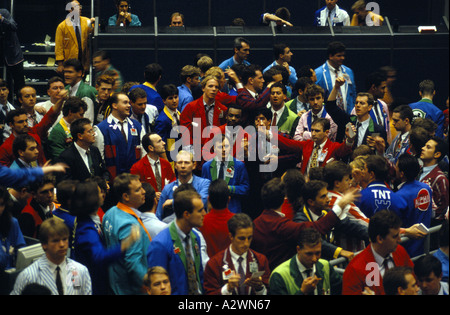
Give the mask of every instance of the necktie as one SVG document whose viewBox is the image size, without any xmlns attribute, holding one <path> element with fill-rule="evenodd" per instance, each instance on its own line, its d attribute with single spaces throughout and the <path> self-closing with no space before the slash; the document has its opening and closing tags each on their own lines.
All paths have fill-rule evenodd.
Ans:
<svg viewBox="0 0 450 315">
<path fill-rule="evenodd" d="M 219 168 L 218 179 L 224 179 L 224 162 L 219 162 L 218 165 Z"/>
<path fill-rule="evenodd" d="M 318 118 L 318 116 L 314 114 L 313 113 L 312 122 L 312 126 L 314 123 Z"/>
<path fill-rule="evenodd" d="M 272 124 L 270 125 L 275 126 L 277 125 L 277 114 L 276 111 L 273 115 L 272 122 Z"/>
<path fill-rule="evenodd" d="M 244 282 L 246 277 L 242 264 L 243 258 L 241 255 L 238 259 L 238 274 L 240 275 L 239 286 L 239 295 L 245 295 L 245 287 Z"/>
<path fill-rule="evenodd" d="M 75 31 L 77 39 L 78 49 L 78 58 L 81 62 L 82 58 L 82 49 L 81 34 L 81 30 L 79 25 L 76 25 L 75 27 Z"/>
<path fill-rule="evenodd" d="M 86 153 L 88 159 L 89 171 L 91 175 L 94 175 L 94 168 L 92 158 L 90 152 L 90 150 L 87 150 Z"/>
<path fill-rule="evenodd" d="M 319 149 L 320 151 L 320 145 L 316 143 L 313 154 L 311 158 L 310 167 L 310 169 L 319 166 L 317 164 Z"/>
<path fill-rule="evenodd" d="M 181 125 L 180 124 L 180 121 L 178 117 L 178 114 L 174 113 L 176 114 L 173 114 L 173 116 L 175 120 L 177 126 Z"/>
<path fill-rule="evenodd" d="M 208 126 L 212 125 L 213 121 L 213 118 L 210 117 L 210 111 L 214 109 L 214 105 L 209 105 L 211 106 L 205 105 L 206 118 L 207 124 Z"/>
<path fill-rule="evenodd" d="M 356 137 L 354 143 L 357 146 L 359 146 L 360 138 L 361 138 L 363 137 L 359 137 L 359 130 L 362 124 L 359 122 L 357 122 L 356 127 Z M 362 139 L 361 140 L 362 142 Z"/>
<path fill-rule="evenodd" d="M 162 184 L 160 172 L 159 168 L 159 164 L 160 164 L 159 160 L 155 162 L 155 176 L 157 187 L 158 192 L 161 192 L 162 190 Z"/>
<path fill-rule="evenodd" d="M 60 268 L 58 265 L 56 268 L 56 284 L 59 296 L 60 295 L 64 295 L 64 292 L 61 277 L 60 272 Z"/>
<path fill-rule="evenodd" d="M 326 22 L 326 26 L 328 26 L 329 25 L 328 20 L 329 19 L 331 23 L 331 15 L 332 11 L 328 11 L 328 18 Z"/>
<path fill-rule="evenodd" d="M 127 138 L 124 127 L 124 122 L 117 122 L 119 123 L 121 127 L 120 126 L 121 132 L 125 140 L 125 142 L 127 142 Z"/>
<path fill-rule="evenodd" d="M 306 269 L 304 272 L 306 276 L 306 278 L 307 278 L 311 277 L 312 271 L 312 269 Z"/>
<path fill-rule="evenodd" d="M 388 258 L 385 258 L 383 262 L 384 272 L 385 272 L 390 269 L 389 262 L 392 261 L 391 257 L 386 257 Z"/>
<path fill-rule="evenodd" d="M 344 111 L 345 111 L 344 104 L 343 95 L 342 97 L 341 87 L 339 87 L 337 92 L 336 99 L 336 103 L 339 108 Z M 336 69 L 334 70 L 336 78 L 340 77 L 339 76 L 339 69 Z"/>
<path fill-rule="evenodd" d="M 185 239 L 185 243 L 186 261 L 187 265 L 188 287 L 188 294 L 191 295 L 199 295 L 197 280 L 196 271 L 193 259 L 191 254 L 191 250 L 190 238 L 188 234 Z"/>
</svg>

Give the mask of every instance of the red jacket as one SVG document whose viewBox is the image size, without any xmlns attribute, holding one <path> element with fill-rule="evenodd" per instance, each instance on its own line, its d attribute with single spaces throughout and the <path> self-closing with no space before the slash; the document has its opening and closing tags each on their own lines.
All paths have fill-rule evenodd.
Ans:
<svg viewBox="0 0 450 315">
<path fill-rule="evenodd" d="M 232 261 L 229 247 L 209 259 L 204 272 L 204 290 L 207 295 L 220 295 L 222 287 L 229 281 L 224 280 L 224 273 L 234 270 L 237 274 L 237 272 Z M 251 277 L 252 275 L 249 264 L 256 262 L 259 271 L 265 271 L 262 277 L 263 284 L 268 288 L 270 272 L 268 261 L 266 257 L 261 254 L 249 249 L 247 253 L 246 279 Z M 255 295 L 255 290 L 250 287 L 247 287 L 246 292 L 247 294 Z M 224 268 L 225 265 L 229 266 L 225 271 Z M 235 291 L 233 295 L 237 294 Z"/>
<path fill-rule="evenodd" d="M 236 99 L 236 104 L 243 107 L 242 124 L 245 126 L 254 124 L 254 123 L 250 120 L 254 118 L 253 115 L 257 110 L 265 107 L 270 100 L 270 89 L 267 88 L 255 99 L 249 91 L 245 88 L 240 90 Z"/>
<path fill-rule="evenodd" d="M 365 288 L 368 287 L 375 292 L 375 295 L 385 295 L 384 291 L 382 277 L 377 278 L 377 274 L 378 270 L 372 250 L 371 245 L 370 245 L 352 259 L 346 268 L 343 277 L 343 282 L 342 295 L 361 295 Z M 392 254 L 395 266 L 406 266 L 413 267 L 414 265 L 405 249 L 400 245 L 398 245 L 396 250 Z M 368 285 L 367 280 L 373 281 L 375 285 Z M 374 263 L 372 268 L 370 263 Z"/>
<path fill-rule="evenodd" d="M 204 216 L 203 226 L 200 229 L 200 230 L 204 237 L 207 245 L 207 252 L 209 257 L 212 257 L 219 252 L 225 249 L 230 243 L 229 232 L 227 222 L 234 214 L 227 209 L 220 210 L 212 209 Z"/>
<path fill-rule="evenodd" d="M 193 127 L 192 123 L 195 118 L 200 118 L 200 125 L 197 127 L 200 131 L 200 136 L 203 131 L 208 125 L 205 108 L 203 102 L 203 96 L 187 104 L 183 110 L 180 117 L 180 125 L 187 127 L 190 133 L 190 144 L 193 144 Z M 228 108 L 216 100 L 214 108 L 213 122 L 212 126 L 216 126 L 217 127 L 221 125 L 225 117 L 225 113 Z M 209 139 L 209 137 L 205 138 L 201 137 L 201 145 L 203 146 Z M 182 143 L 185 145 L 186 143 Z"/>
<path fill-rule="evenodd" d="M 299 234 L 303 229 L 311 227 L 316 228 L 321 234 L 327 234 L 339 220 L 333 211 L 329 211 L 327 215 L 315 222 L 295 222 L 271 210 L 264 210 L 261 215 L 254 220 L 254 230 L 251 248 L 260 253 L 264 254 L 269 260 L 269 265 L 271 270 L 275 269 L 278 265 L 295 256 L 297 243 Z"/>
<path fill-rule="evenodd" d="M 302 155 L 302 163 L 301 168 L 302 174 L 306 172 L 309 160 L 312 155 L 313 151 L 315 145 L 313 140 L 299 141 L 286 138 L 277 134 L 276 136 L 278 140 L 278 145 L 280 149 L 297 153 Z M 331 158 L 340 159 L 350 154 L 352 150 L 351 146 L 346 145 L 345 141 L 341 143 L 335 142 L 330 141 L 332 140 L 327 139 L 325 144 L 322 150 L 322 153 L 326 152 L 325 158 L 319 160 L 319 167 L 324 167 Z"/>
<path fill-rule="evenodd" d="M 53 107 L 50 108 L 50 109 L 38 124 L 30 128 L 28 134 L 33 137 L 37 141 L 39 153 L 37 162 L 40 166 L 44 165 L 47 160 L 46 159 L 42 145 L 41 139 L 46 139 L 48 136 L 48 131 L 53 124 L 56 120 L 59 114 L 54 112 Z M 8 167 L 12 164 L 15 158 L 13 152 L 13 144 L 15 137 L 14 133 L 11 134 L 4 142 L 0 147 L 0 164 L 4 165 Z"/>
<path fill-rule="evenodd" d="M 146 155 L 133 165 L 130 170 L 130 173 L 133 174 L 139 175 L 141 181 L 150 183 L 156 192 L 161 192 L 165 185 L 175 180 L 176 178 L 174 172 L 170 163 L 165 159 L 160 158 L 161 168 L 161 191 L 158 190 L 154 173 L 149 161 L 147 155 Z"/>
</svg>

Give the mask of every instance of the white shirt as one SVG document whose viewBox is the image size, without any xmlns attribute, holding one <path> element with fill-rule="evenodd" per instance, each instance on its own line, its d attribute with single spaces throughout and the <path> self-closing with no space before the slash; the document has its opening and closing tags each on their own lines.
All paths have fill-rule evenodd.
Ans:
<svg viewBox="0 0 450 315">
<path fill-rule="evenodd" d="M 275 111 L 271 105 L 271 109 L 273 116 L 272 120 L 273 119 L 274 119 L 275 115 L 276 112 L 276 121 L 274 122 L 272 121 L 272 125 L 277 125 L 280 118 L 283 113 L 285 106 L 283 105 L 280 110 Z"/>
<path fill-rule="evenodd" d="M 81 83 L 81 80 L 73 86 L 70 87 L 70 96 L 76 96 L 76 94 Z"/>
<path fill-rule="evenodd" d="M 205 112 L 207 115 L 207 117 L 206 117 L 210 126 L 214 125 L 213 124 L 214 110 L 215 102 L 210 105 L 206 104 L 205 100 L 203 103 L 205 107 Z"/>
<path fill-rule="evenodd" d="M 371 249 L 376 263 L 378 264 L 380 272 L 381 277 L 383 277 L 386 270 L 384 266 L 384 262 L 385 258 L 380 255 L 374 250 L 373 246 L 371 246 Z M 387 258 L 388 258 L 389 256 L 390 260 L 388 263 L 389 270 L 390 269 L 396 267 L 393 261 L 393 257 L 392 254 L 389 254 Z"/>
<path fill-rule="evenodd" d="M 86 150 L 80 146 L 75 142 L 74 143 L 75 147 L 79 153 L 82 159 L 88 170 L 90 170 L 88 158 L 87 154 L 87 150 Z"/>
<path fill-rule="evenodd" d="M 357 123 L 360 122 L 361 124 L 361 125 L 358 129 L 358 142 L 357 144 L 358 146 L 361 145 L 364 140 L 364 137 L 369 126 L 370 122 L 370 117 L 364 121 L 363 122 L 357 121 Z"/>
<path fill-rule="evenodd" d="M 147 157 L 150 164 L 152 168 L 153 174 L 156 174 L 156 167 L 158 167 L 158 169 L 160 176 L 162 176 L 161 171 L 161 164 L 159 160 L 159 159 L 155 161 L 156 160 L 153 160 L 147 153 Z M 157 166 L 156 163 L 156 162 L 158 162 Z"/>
<path fill-rule="evenodd" d="M 55 284 L 57 275 L 56 267 L 58 267 L 59 266 L 60 270 L 60 275 L 64 292 L 66 292 L 66 282 L 67 266 L 65 258 L 62 263 L 59 265 L 54 264 L 49 260 L 47 259 L 49 267 L 49 268 L 52 272 L 52 274 L 54 278 Z"/>
</svg>

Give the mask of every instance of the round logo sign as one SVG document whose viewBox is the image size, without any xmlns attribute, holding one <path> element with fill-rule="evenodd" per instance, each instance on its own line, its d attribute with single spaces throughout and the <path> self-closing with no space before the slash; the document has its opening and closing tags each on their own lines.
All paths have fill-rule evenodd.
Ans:
<svg viewBox="0 0 450 315">
<path fill-rule="evenodd" d="M 423 188 L 424 189 L 421 189 L 417 195 L 417 196 L 414 201 L 415 208 L 416 208 L 421 211 L 427 211 L 430 205 L 431 201 L 431 197 L 427 189 Z"/>
</svg>

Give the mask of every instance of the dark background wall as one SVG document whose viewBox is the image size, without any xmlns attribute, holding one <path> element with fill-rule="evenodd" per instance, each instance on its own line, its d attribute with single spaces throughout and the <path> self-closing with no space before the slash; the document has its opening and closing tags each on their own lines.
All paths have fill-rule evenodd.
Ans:
<svg viewBox="0 0 450 315">
<path fill-rule="evenodd" d="M 418 98 L 417 89 L 418 83 L 425 78 L 432 78 L 437 84 L 436 105 L 443 107 L 448 95 L 448 42 L 443 49 L 431 43 L 429 47 L 421 47 L 416 50 L 413 41 L 393 45 L 387 38 L 386 41 L 372 45 L 360 45 L 356 39 L 345 43 L 348 47 L 346 64 L 355 70 L 358 90 L 365 90 L 364 81 L 366 74 L 384 65 L 391 65 L 398 70 L 397 90 L 399 94 L 412 101 Z M 211 0 L 131 0 L 131 12 L 138 15 L 144 26 L 153 27 L 156 15 L 159 27 L 168 26 L 170 14 L 178 10 L 185 15 L 186 25 L 194 27 L 209 26 L 229 26 L 233 18 L 242 17 L 248 26 L 258 26 L 260 15 L 265 12 L 273 12 L 280 6 L 287 6 L 292 14 L 291 22 L 297 26 L 312 26 L 314 12 L 325 4 L 323 0 L 229 0 L 225 1 Z M 192 63 L 196 53 L 201 52 L 210 54 L 219 63 L 233 54 L 231 48 L 233 37 L 229 37 L 229 43 L 222 41 L 221 46 L 214 50 L 214 46 L 200 45 L 195 42 L 178 50 L 176 43 L 157 52 L 152 49 L 142 49 L 138 47 L 131 50 L 119 40 L 116 44 L 117 48 L 111 50 L 114 65 L 123 73 L 126 80 L 143 81 L 142 69 L 146 64 L 157 61 L 166 69 L 163 83 L 178 83 L 178 73 L 182 66 Z M 14 0 L 14 17 L 19 26 L 19 37 L 23 45 L 43 41 L 47 34 L 54 40 L 55 28 L 66 17 L 65 0 Z M 392 25 L 408 26 L 419 25 L 439 25 L 443 23 L 442 16 L 448 16 L 448 0 L 378 0 L 382 16 L 388 17 Z M 293 66 L 297 68 L 305 64 L 309 64 L 316 68 L 324 62 L 326 45 L 313 48 L 307 37 L 290 44 L 294 53 Z M 254 40 L 252 46 L 251 62 L 266 66 L 272 61 L 271 44 Z M 101 24 L 105 24 L 109 16 L 115 13 L 114 0 L 95 0 L 94 15 L 99 17 Z M 91 16 L 90 0 L 79 0 L 83 6 L 83 15 Z M 355 0 L 340 0 L 338 4 L 351 14 L 351 6 Z M 10 9 L 10 0 L 0 0 L 0 6 Z"/>
</svg>

